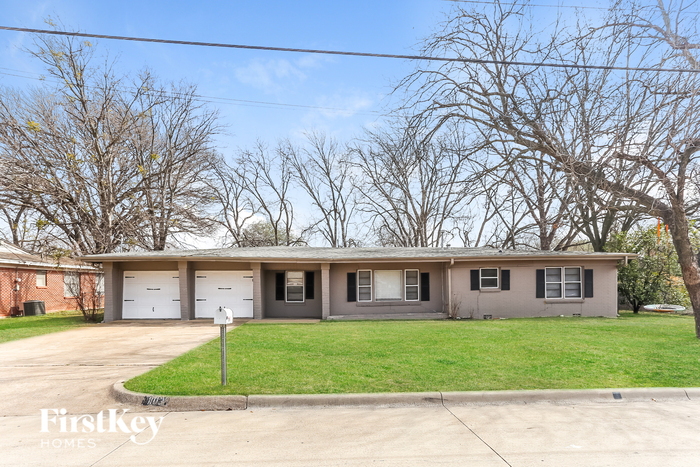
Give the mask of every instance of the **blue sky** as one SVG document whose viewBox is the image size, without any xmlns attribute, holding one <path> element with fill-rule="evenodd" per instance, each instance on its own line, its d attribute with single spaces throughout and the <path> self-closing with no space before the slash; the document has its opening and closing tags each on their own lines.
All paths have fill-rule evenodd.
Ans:
<svg viewBox="0 0 700 467">
<path fill-rule="evenodd" d="M 328 56 L 98 40 L 98 51 L 117 57 L 122 71 L 135 73 L 146 67 L 164 81 L 184 81 L 196 84 L 201 95 L 221 98 L 323 107 L 343 110 L 291 108 L 277 105 L 215 103 L 211 105 L 220 109 L 222 123 L 227 126 L 227 134 L 219 136 L 220 151 L 230 155 L 239 147 L 248 147 L 258 139 L 272 143 L 281 138 L 299 139 L 304 131 L 321 130 L 343 141 L 361 133 L 363 127 L 377 124 L 391 104 L 389 95 L 393 84 L 412 70 L 411 62 L 400 60 Z M 326 1 L 291 2 L 287 1 L 218 1 L 181 2 L 28 0 L 23 2 L 1 1 L 2 25 L 49 29 L 44 21 L 49 16 L 62 22 L 66 29 L 105 34 L 242 44 L 406 54 L 414 51 L 420 40 L 429 34 L 452 6 L 450 2 L 435 0 L 330 2 Z M 35 79 L 43 72 L 41 65 L 20 49 L 32 44 L 31 34 L 0 31 L 0 74 L 2 84 L 22 88 L 39 84 Z"/>
</svg>

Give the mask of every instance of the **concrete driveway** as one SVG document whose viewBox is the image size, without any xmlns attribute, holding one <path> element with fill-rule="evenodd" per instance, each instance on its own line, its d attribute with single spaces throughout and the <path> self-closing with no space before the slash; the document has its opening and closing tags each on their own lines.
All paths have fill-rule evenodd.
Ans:
<svg viewBox="0 0 700 467">
<path fill-rule="evenodd" d="M 70 413 L 94 413 L 109 407 L 119 407 L 108 394 L 109 389 L 116 381 L 128 379 L 164 363 L 193 348 L 219 336 L 219 327 L 212 324 L 211 320 L 199 321 L 125 321 L 102 324 L 14 341 L 0 344 L 0 415 L 37 415 L 41 408 L 64 408 Z M 240 324 L 246 320 L 240 320 L 230 327 Z"/>
</svg>

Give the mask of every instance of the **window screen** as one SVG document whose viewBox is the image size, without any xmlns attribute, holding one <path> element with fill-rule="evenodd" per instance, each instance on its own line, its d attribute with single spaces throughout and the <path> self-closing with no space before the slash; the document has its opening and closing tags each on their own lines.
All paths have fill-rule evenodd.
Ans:
<svg viewBox="0 0 700 467">
<path fill-rule="evenodd" d="M 47 285 L 47 271 L 45 270 L 37 270 L 36 273 L 36 286 L 39 287 L 46 287 Z"/>
<path fill-rule="evenodd" d="M 287 278 L 286 287 L 287 291 L 286 302 L 304 302 L 304 271 L 287 271 Z"/>
</svg>

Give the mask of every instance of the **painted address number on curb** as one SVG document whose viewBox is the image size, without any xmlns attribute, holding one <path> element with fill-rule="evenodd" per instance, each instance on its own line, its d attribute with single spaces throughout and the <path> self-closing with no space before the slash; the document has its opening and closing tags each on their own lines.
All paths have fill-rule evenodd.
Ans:
<svg viewBox="0 0 700 467">
<path fill-rule="evenodd" d="M 145 396 L 142 402 L 142 405 L 147 406 L 166 406 L 169 400 L 169 397 L 157 396 Z"/>
</svg>

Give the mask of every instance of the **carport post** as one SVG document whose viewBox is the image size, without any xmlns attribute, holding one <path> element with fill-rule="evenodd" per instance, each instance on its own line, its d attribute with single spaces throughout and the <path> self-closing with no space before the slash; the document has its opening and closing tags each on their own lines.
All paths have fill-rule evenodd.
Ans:
<svg viewBox="0 0 700 467">
<path fill-rule="evenodd" d="M 226 343 L 226 325 L 222 324 L 220 327 L 221 354 L 221 384 L 226 386 L 227 382 L 227 366 Z"/>
</svg>

